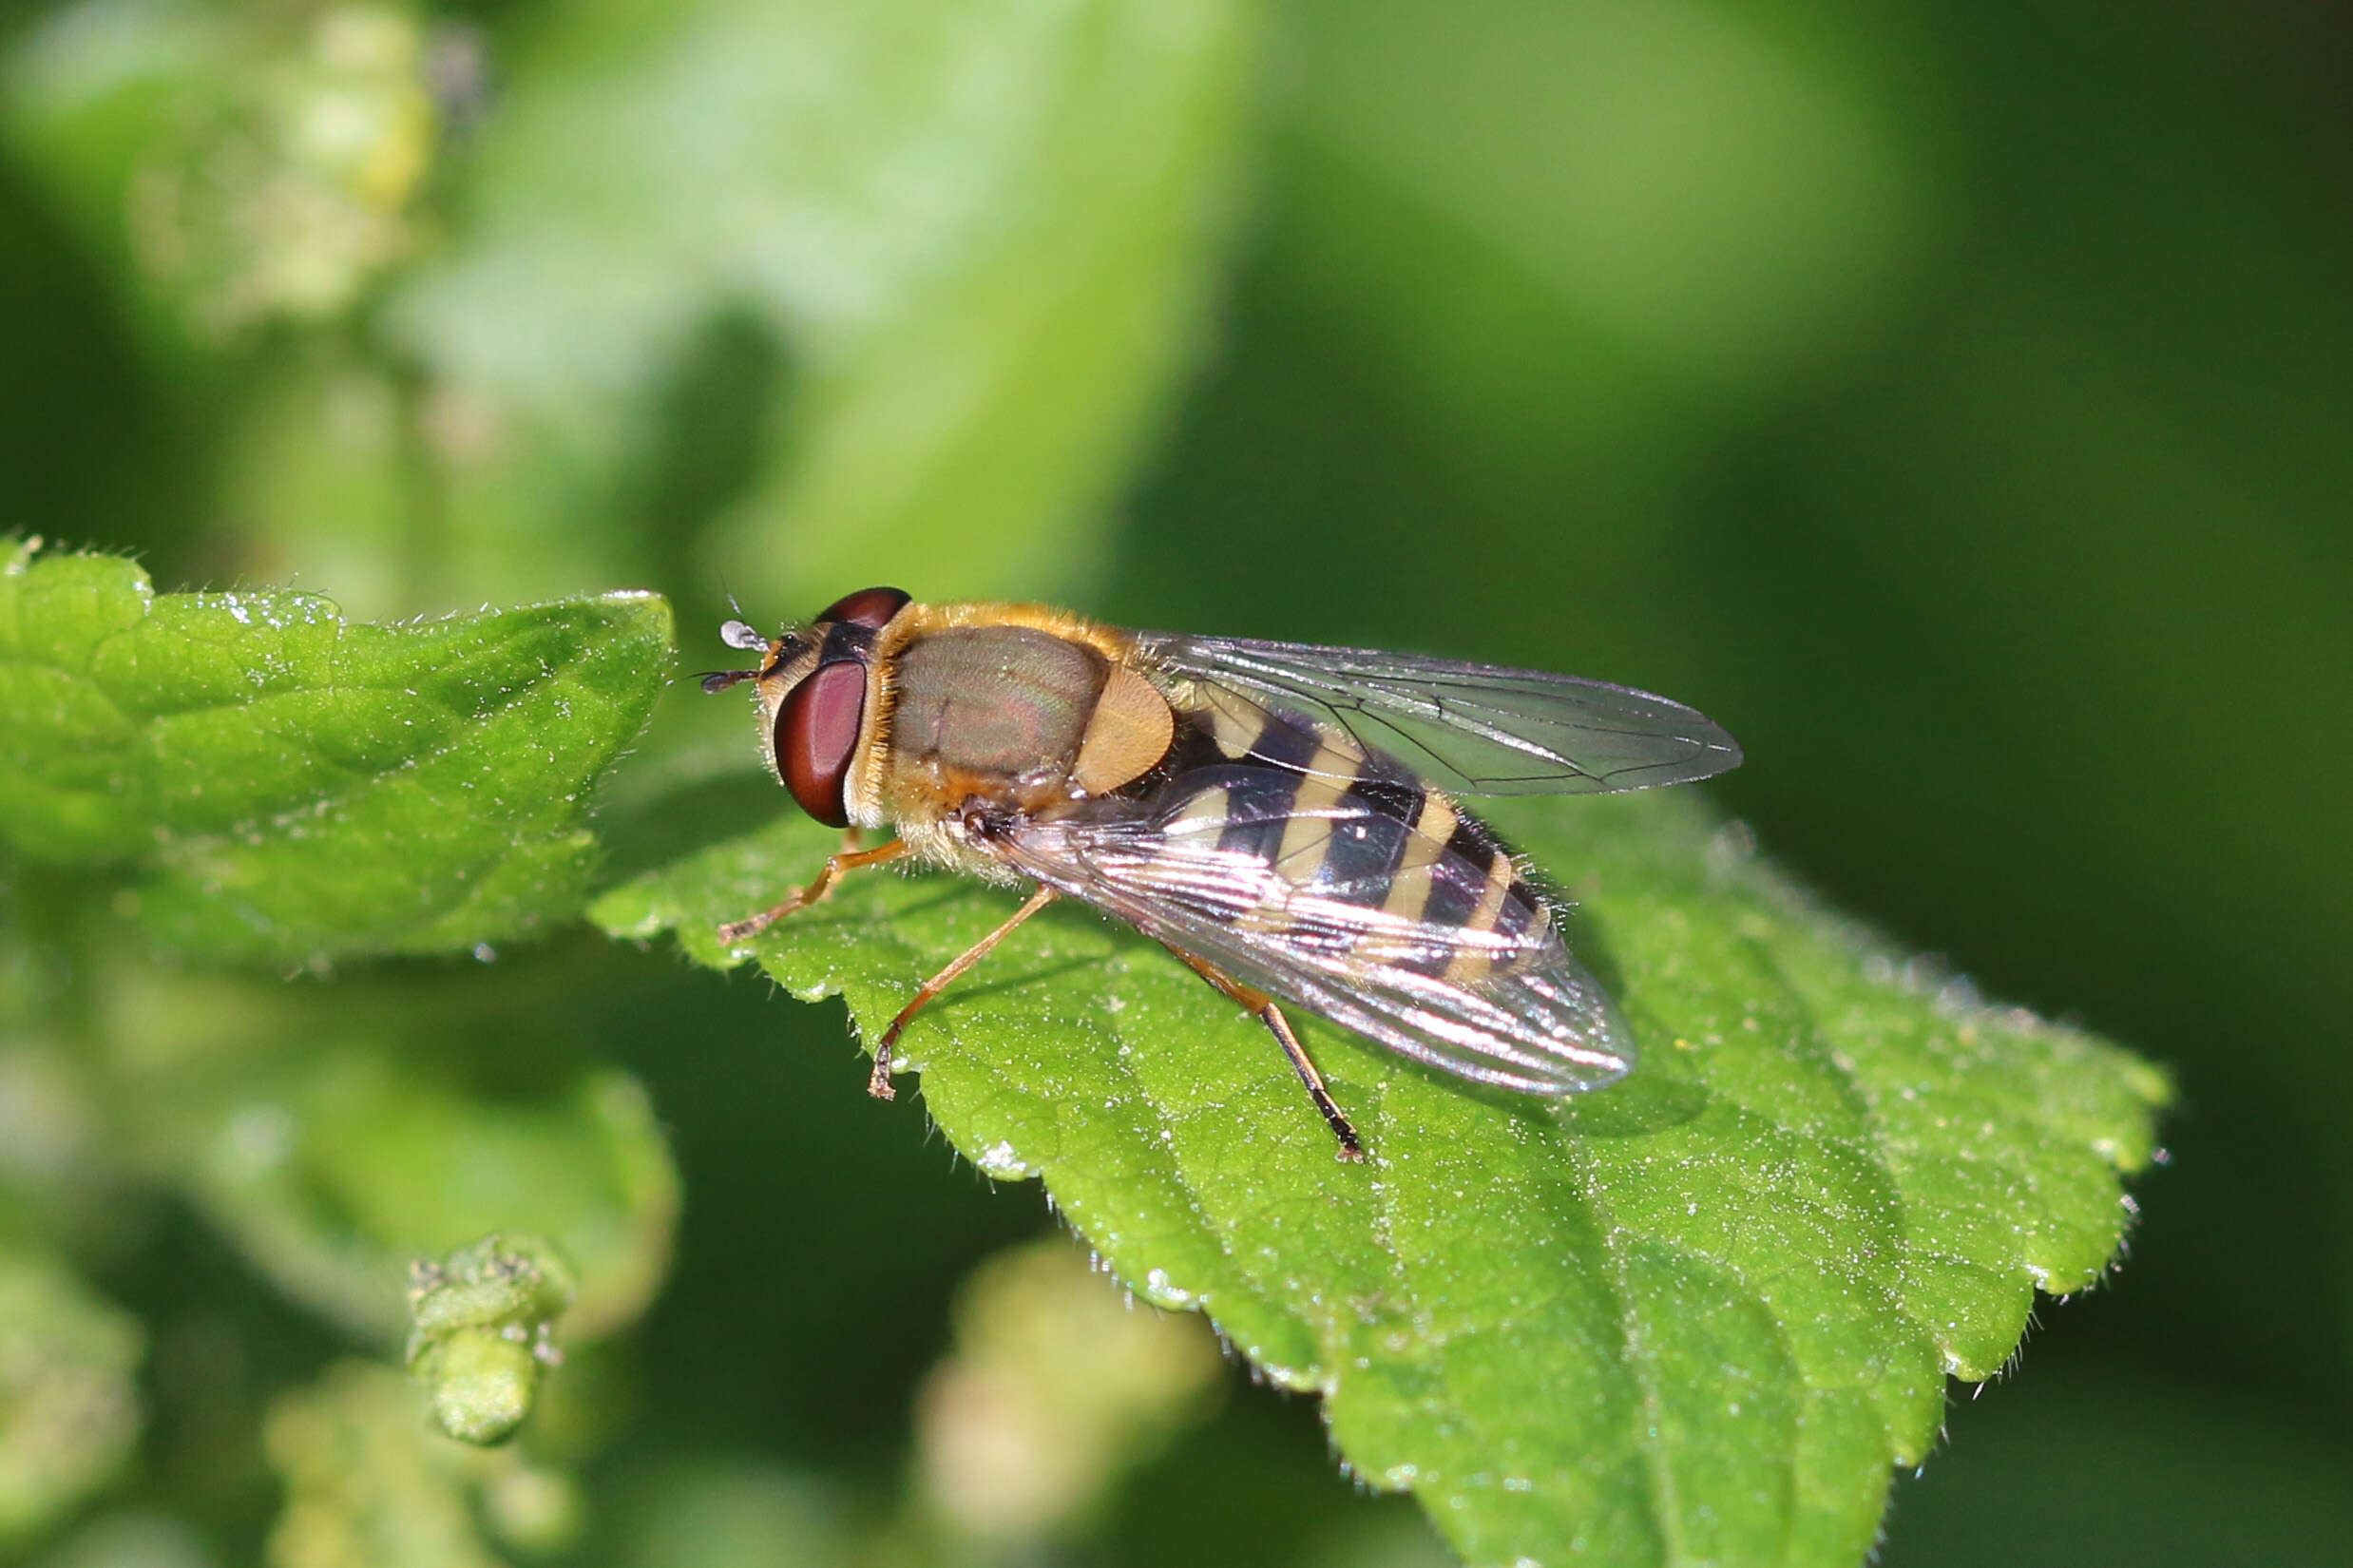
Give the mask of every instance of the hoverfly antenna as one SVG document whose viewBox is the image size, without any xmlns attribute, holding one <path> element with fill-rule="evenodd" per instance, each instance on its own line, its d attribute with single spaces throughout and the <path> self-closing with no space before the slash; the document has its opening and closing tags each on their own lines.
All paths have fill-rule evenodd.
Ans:
<svg viewBox="0 0 2353 1568">
<path fill-rule="evenodd" d="M 756 678 L 759 672 L 756 670 L 734 670 L 710 673 L 700 676 L 698 679 L 702 691 L 707 695 L 716 695 L 726 690 L 742 681 Z"/>
<path fill-rule="evenodd" d="M 731 620 L 723 623 L 720 634 L 722 641 L 730 646 L 746 651 L 766 651 L 769 640 L 743 620 Z"/>
</svg>

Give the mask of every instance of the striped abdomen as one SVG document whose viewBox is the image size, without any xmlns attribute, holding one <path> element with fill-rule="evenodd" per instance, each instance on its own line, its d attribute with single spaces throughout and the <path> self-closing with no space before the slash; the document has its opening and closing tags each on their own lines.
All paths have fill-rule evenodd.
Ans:
<svg viewBox="0 0 2353 1568">
<path fill-rule="evenodd" d="M 1232 924 L 1282 937 L 1356 965 L 1394 967 L 1462 985 L 1516 969 L 1558 948 L 1544 901 L 1484 826 L 1387 757 L 1290 717 L 1237 705 L 1188 715 L 1162 773 L 1152 781 L 1149 804 L 1161 835 L 1189 852 L 1206 849 L 1210 835 L 1232 882 L 1221 911 Z"/>
</svg>

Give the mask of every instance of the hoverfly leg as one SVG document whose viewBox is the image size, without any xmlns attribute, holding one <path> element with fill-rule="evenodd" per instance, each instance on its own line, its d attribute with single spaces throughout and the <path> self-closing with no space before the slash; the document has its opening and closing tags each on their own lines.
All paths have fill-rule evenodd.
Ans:
<svg viewBox="0 0 2353 1568">
<path fill-rule="evenodd" d="M 1332 1099 L 1319 1073 L 1277 1004 L 1270 998 L 1256 1013 L 1276 1039 L 1315 1104 L 1340 1143 L 1336 1157 L 1343 1162 L 1360 1162 L 1367 1157 L 1358 1133 Z"/>
<path fill-rule="evenodd" d="M 1320 1075 L 1276 1003 L 1265 993 L 1238 983 L 1203 959 L 1164 943 L 1171 951 L 1222 994 L 1260 1020 L 1275 1038 L 1317 1108 L 1340 1143 L 1337 1158 L 1345 1162 L 1360 1161 L 1366 1157 L 1359 1135 L 1330 1095 Z"/>
<path fill-rule="evenodd" d="M 995 947 L 1003 940 L 1059 895 L 1052 888 L 1043 886 L 1010 917 L 927 981 L 889 1024 L 877 1042 L 868 1092 L 875 1098 L 887 1100 L 896 1098 L 889 1080 L 896 1040 L 916 1013 Z"/>
<path fill-rule="evenodd" d="M 827 898 L 841 876 L 849 870 L 884 864 L 907 852 L 907 845 L 902 839 L 870 851 L 858 851 L 859 830 L 853 828 L 847 831 L 841 851 L 830 857 L 816 878 L 772 908 L 745 919 L 721 926 L 717 933 L 723 944 L 732 947 L 751 938 L 781 919 Z"/>
</svg>

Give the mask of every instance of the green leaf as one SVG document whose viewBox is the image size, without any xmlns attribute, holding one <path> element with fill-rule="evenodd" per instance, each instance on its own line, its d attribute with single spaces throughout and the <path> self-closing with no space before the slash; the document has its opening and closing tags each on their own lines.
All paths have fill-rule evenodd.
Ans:
<svg viewBox="0 0 2353 1568">
<path fill-rule="evenodd" d="M 1265 1033 L 1150 943 L 1072 907 L 1050 909 L 917 1019 L 900 1051 L 953 1143 L 992 1176 L 1042 1176 L 1058 1206 L 1136 1292 L 1163 1307 L 1200 1309 L 1273 1382 L 1317 1392 L 1349 1466 L 1375 1487 L 1411 1488 L 1466 1560 L 1853 1564 L 1872 1543 L 1892 1467 L 1921 1462 L 1938 1432 L 1946 1375 L 1990 1377 L 2019 1341 L 2037 1288 L 2062 1294 L 2098 1282 L 2129 1218 L 2117 1176 L 2149 1161 L 2164 1079 L 2112 1045 L 1918 980 L 1919 967 L 1808 903 L 1686 794 L 1497 805 L 1498 826 L 1578 893 L 1574 938 L 1623 1003 L 1646 1053 L 1626 1083 L 1558 1105 L 1482 1091 L 1428 1073 L 1317 1022 L 1304 1033 L 1373 1156 L 1348 1167 Z M 868 1039 L 933 971 L 1009 911 L 1007 895 L 950 880 L 868 874 L 760 940 L 760 963 L 797 996 L 842 994 Z M 815 870 L 830 834 L 785 819 L 607 893 L 590 914 L 617 936 L 672 931 L 698 961 L 726 966 L 714 927 L 767 904 Z"/>
<path fill-rule="evenodd" d="M 585 824 L 591 784 L 643 724 L 671 664 L 671 614 L 660 598 L 628 592 L 402 626 L 348 625 L 329 600 L 297 592 L 157 594 L 135 564 L 108 556 L 32 555 L 17 549 L 0 572 L 0 841 L 35 861 L 126 869 L 135 904 L 152 930 L 177 947 L 212 956 L 301 962 L 344 955 L 455 950 L 536 931 L 576 910 L 585 896 L 596 847 Z"/>
</svg>

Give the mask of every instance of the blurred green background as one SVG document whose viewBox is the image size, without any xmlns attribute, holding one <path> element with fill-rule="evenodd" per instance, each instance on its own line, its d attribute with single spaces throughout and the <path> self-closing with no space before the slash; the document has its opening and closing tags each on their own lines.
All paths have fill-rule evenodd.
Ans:
<svg viewBox="0 0 2353 1568">
<path fill-rule="evenodd" d="M 85 0 L 0 10 L 0 528 L 139 552 L 162 587 L 296 582 L 377 619 L 628 585 L 674 596 L 690 670 L 718 664 L 729 592 L 765 624 L 864 584 L 1057 599 L 1123 622 L 1436 651 L 1618 679 L 1694 701 L 1742 737 L 1750 764 L 1712 791 L 1775 857 L 1989 994 L 2084 1023 L 2169 1064 L 2184 1093 L 2113 1286 L 2045 1312 L 2017 1379 L 1956 1396 L 1945 1452 L 1895 1490 L 1884 1563 L 2353 1561 L 2352 843 L 2339 800 L 2353 751 L 2353 10 L 2339 2 L 2125 10 L 2086 0 L 1922 5 L 1170 0 L 359 4 Z M 956 1515 L 950 1394 L 1010 1356 L 985 1324 L 1081 1310 L 1094 1282 L 995 1290 L 1041 1253 L 990 1254 L 1052 1228 L 1035 1188 L 992 1189 L 899 1107 L 868 1101 L 839 1015 L 578 933 L 489 962 L 388 964 L 315 984 L 184 972 L 91 941 L 93 890 L 8 870 L 0 1003 L 0 1370 L 17 1427 L 0 1446 L 0 1555 L 60 1565 L 311 1561 L 751 1564 L 893 1518 L 881 1560 L 1414 1564 L 1443 1560 L 1408 1503 L 1366 1501 L 1332 1472 L 1311 1407 L 1242 1384 L 1209 1404 L 1180 1369 L 1102 1420 L 1113 1459 L 1012 1526 Z M 368 1450 L 387 1393 L 342 1358 L 390 1355 L 368 1293 L 429 1192 L 397 1128 L 605 1180 L 618 1268 L 604 1328 L 554 1380 L 526 1457 L 456 1478 L 412 1453 L 305 1470 L 303 1455 Z M 677 688 L 607 796 L 618 870 L 660 853 L 680 779 L 763 813 L 740 711 Z M 290 1138 L 304 1153 L 274 1177 L 238 1163 Z M 472 1499 L 430 1536 L 421 1497 Z"/>
</svg>

